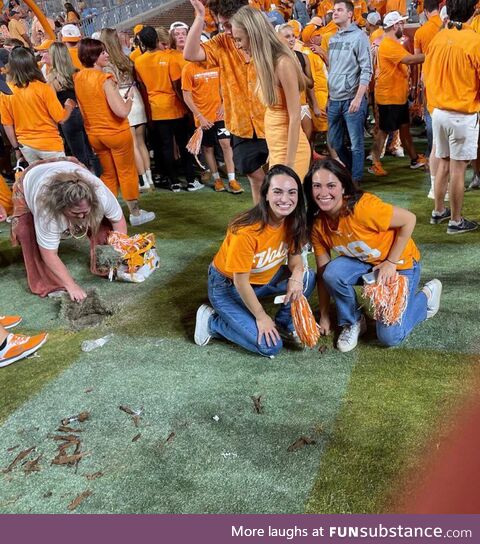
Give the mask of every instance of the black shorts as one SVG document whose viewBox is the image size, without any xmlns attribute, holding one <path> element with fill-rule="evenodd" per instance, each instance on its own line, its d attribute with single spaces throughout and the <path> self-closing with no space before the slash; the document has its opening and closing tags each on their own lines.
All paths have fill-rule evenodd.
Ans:
<svg viewBox="0 0 480 544">
<path fill-rule="evenodd" d="M 379 128 L 383 131 L 389 133 L 398 130 L 402 124 L 409 124 L 410 120 L 408 102 L 403 105 L 378 105 L 379 117 Z"/>
<path fill-rule="evenodd" d="M 254 134 L 253 138 L 242 138 L 232 134 L 233 157 L 236 170 L 239 174 L 247 175 L 254 172 L 263 166 L 267 162 L 268 156 L 268 150 L 266 140 L 259 138 Z"/>
<path fill-rule="evenodd" d="M 218 140 L 223 139 L 231 139 L 231 134 L 225 127 L 224 121 L 216 121 L 213 126 L 209 129 L 203 131 L 202 144 L 208 147 L 213 147 Z"/>
</svg>

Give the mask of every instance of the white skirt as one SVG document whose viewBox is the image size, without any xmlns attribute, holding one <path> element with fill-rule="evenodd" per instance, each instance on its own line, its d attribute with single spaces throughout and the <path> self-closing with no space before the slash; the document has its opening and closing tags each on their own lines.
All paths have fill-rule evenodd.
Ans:
<svg viewBox="0 0 480 544">
<path fill-rule="evenodd" d="M 133 101 L 131 110 L 128 116 L 128 120 L 131 127 L 135 127 L 136 126 L 147 123 L 147 118 L 143 101 L 142 97 L 139 91 L 136 87 L 132 87 L 133 91 Z M 125 92 L 121 88 L 120 92 Z"/>
</svg>

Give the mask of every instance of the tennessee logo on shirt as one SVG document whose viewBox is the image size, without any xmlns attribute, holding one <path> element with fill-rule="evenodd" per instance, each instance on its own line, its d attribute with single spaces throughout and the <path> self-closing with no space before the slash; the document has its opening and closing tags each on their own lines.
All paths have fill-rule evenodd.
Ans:
<svg viewBox="0 0 480 544">
<path fill-rule="evenodd" d="M 263 251 L 254 255 L 253 263 L 253 267 L 251 271 L 252 274 L 256 274 L 261 273 L 276 266 L 281 263 L 285 260 L 288 254 L 288 245 L 282 241 L 276 250 L 269 247 L 266 251 Z"/>
<path fill-rule="evenodd" d="M 361 240 L 350 242 L 347 246 L 339 245 L 333 247 L 333 250 L 339 254 L 344 256 L 356 258 L 360 260 L 368 262 L 371 259 L 377 259 L 381 256 L 381 252 L 375 248 L 370 248 L 366 243 Z"/>
<path fill-rule="evenodd" d="M 219 75 L 218 76 L 218 71 L 207 71 L 205 72 L 201 72 L 194 75 L 193 77 L 195 80 L 199 80 L 203 79 L 207 81 L 211 79 L 218 79 Z"/>
</svg>

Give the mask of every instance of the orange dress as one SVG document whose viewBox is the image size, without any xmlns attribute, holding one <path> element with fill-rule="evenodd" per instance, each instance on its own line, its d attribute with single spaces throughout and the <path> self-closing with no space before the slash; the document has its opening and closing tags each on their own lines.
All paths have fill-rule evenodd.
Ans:
<svg viewBox="0 0 480 544">
<path fill-rule="evenodd" d="M 273 106 L 266 108 L 264 121 L 265 123 L 265 136 L 269 152 L 269 167 L 279 164 L 285 164 L 287 149 L 288 137 L 289 117 L 284 93 L 282 89 L 278 87 L 279 102 Z M 298 145 L 293 168 L 302 182 L 308 171 L 310 165 L 311 155 L 311 150 L 310 145 L 302 128 L 299 125 L 299 136 Z M 300 109 L 300 101 L 298 106 Z"/>
</svg>

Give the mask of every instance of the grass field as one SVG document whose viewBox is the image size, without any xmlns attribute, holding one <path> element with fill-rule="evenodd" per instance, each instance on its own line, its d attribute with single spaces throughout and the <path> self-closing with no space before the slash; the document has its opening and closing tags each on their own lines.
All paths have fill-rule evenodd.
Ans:
<svg viewBox="0 0 480 544">
<path fill-rule="evenodd" d="M 332 337 L 321 340 L 327 352 L 285 350 L 273 360 L 263 359 L 218 340 L 201 349 L 192 342 L 196 307 L 206 299 L 206 268 L 221 242 L 229 217 L 251 205 L 248 190 L 242 195 L 216 194 L 209 188 L 193 194 L 158 191 L 145 197 L 144 208 L 156 210 L 158 219 L 147 227 L 157 235 L 161 267 L 145 284 L 110 283 L 89 274 L 85 241 L 62 242 L 61 256 L 83 287 L 96 287 L 104 298 L 117 304 L 117 312 L 97 327 L 73 333 L 59 317 L 59 300 L 35 298 L 27 290 L 20 250 L 9 247 L 7 226 L 0 226 L 1 314 L 20 313 L 24 319 L 21 332 L 49 331 L 51 337 L 39 354 L 0 371 L 0 467 L 6 469 L 21 451 L 34 447 L 27 457 L 0 476 L 0 513 L 66 513 L 68 505 L 81 493 L 89 491 L 72 511 L 80 513 L 367 513 L 395 511 L 399 494 L 408 493 L 409 482 L 434 444 L 438 450 L 449 438 L 450 419 L 473 386 L 480 353 L 477 282 L 480 253 L 480 231 L 456 237 L 445 235 L 446 225 L 428 225 L 432 202 L 427 200 L 428 181 L 425 173 L 410 170 L 406 159 L 385 159 L 391 176 L 377 180 L 367 176 L 363 188 L 418 214 L 415 238 L 423 254 L 423 279 L 438 278 L 445 284 L 441 310 L 435 318 L 420 325 L 401 347 L 386 350 L 375 343 L 373 322 L 357 350 L 344 355 L 333 349 Z M 81 440 L 80 452 L 85 454 L 76 466 L 51 464 L 57 453 L 60 420 L 86 410 L 91 416 L 82 423 L 71 423 Z M 480 192 L 469 192 L 465 198 L 465 216 L 479 220 Z M 81 352 L 80 343 L 112 333 L 113 337 L 105 346 L 89 353 Z M 119 409 L 120 405 L 144 409 L 136 427 L 131 416 Z M 263 411 L 256 414 L 251 396 L 261 396 Z M 297 448 L 288 448 L 303 436 L 313 443 Z"/>
</svg>

